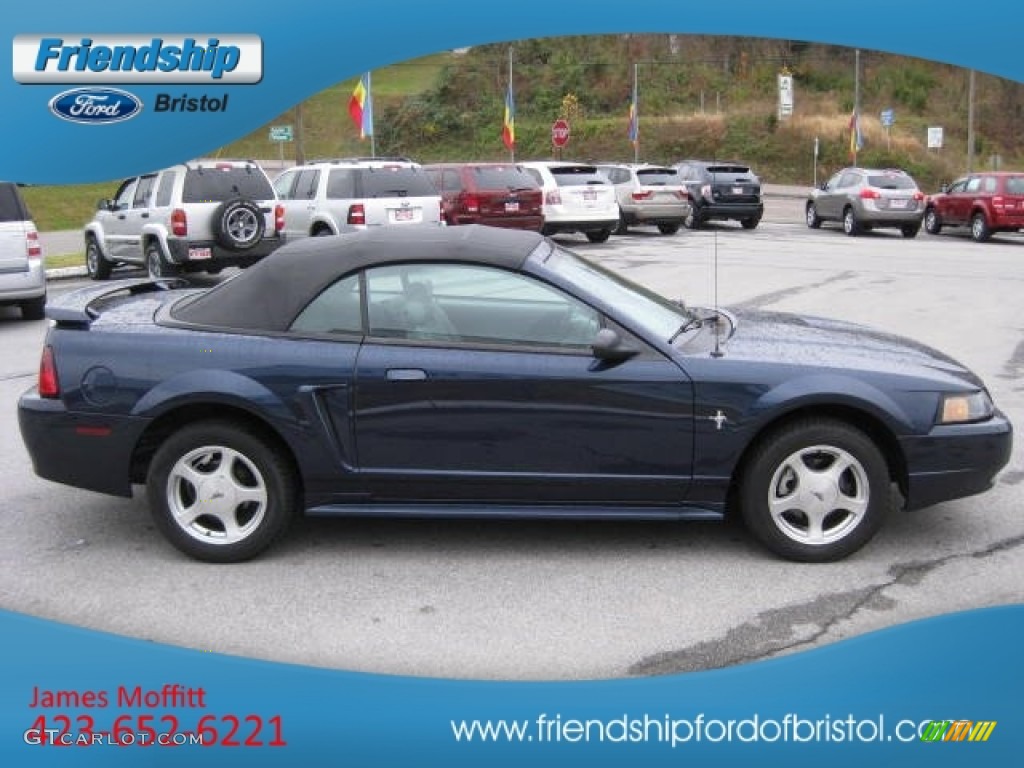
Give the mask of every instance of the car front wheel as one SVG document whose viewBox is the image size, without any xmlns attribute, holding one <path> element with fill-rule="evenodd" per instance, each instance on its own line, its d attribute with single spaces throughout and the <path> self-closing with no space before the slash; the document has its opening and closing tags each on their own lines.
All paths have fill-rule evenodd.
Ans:
<svg viewBox="0 0 1024 768">
<path fill-rule="evenodd" d="M 294 515 L 296 495 L 294 476 L 289 464 L 277 449 L 242 425 L 227 421 L 208 421 L 186 426 L 167 439 L 153 457 L 147 478 L 147 492 L 154 522 L 172 544 L 187 555 L 203 561 L 225 563 L 250 559 L 265 550 L 286 531 Z"/>
<path fill-rule="evenodd" d="M 934 208 L 928 208 L 925 214 L 924 221 L 924 227 L 927 233 L 934 235 L 937 235 L 941 232 L 942 226 L 941 218 Z"/>
<path fill-rule="evenodd" d="M 93 280 L 104 280 L 110 277 L 111 269 L 111 265 L 103 255 L 98 244 L 94 238 L 90 236 L 87 240 L 85 258 L 87 272 L 89 277 Z"/>
<path fill-rule="evenodd" d="M 885 461 L 876 445 L 865 434 L 844 422 L 825 419 L 810 419 L 796 422 L 762 440 L 751 455 L 741 481 L 740 500 L 744 520 L 754 536 L 773 552 L 787 559 L 805 562 L 824 562 L 838 560 L 856 551 L 869 541 L 882 524 L 891 502 L 890 481 Z"/>
<path fill-rule="evenodd" d="M 818 215 L 815 203 L 808 203 L 805 214 L 806 219 L 806 223 L 809 228 L 816 229 L 820 228 L 822 221 Z"/>
</svg>

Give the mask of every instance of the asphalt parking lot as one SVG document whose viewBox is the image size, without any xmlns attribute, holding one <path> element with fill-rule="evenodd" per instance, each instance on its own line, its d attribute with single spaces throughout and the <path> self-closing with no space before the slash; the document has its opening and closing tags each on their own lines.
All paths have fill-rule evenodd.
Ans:
<svg viewBox="0 0 1024 768">
<path fill-rule="evenodd" d="M 0 466 L 6 535 L 0 540 L 0 607 L 77 625 L 206 651 L 352 670 L 445 677 L 500 679 L 580 679 L 668 673 L 736 664 L 831 642 L 925 616 L 1024 600 L 1024 569 L 1019 568 L 1024 537 L 1024 460 L 1019 446 L 991 492 L 916 512 L 894 514 L 873 543 L 844 562 L 802 566 L 775 559 L 736 526 L 712 524 L 469 521 L 307 520 L 281 544 L 255 562 L 220 567 L 189 561 L 165 543 L 150 523 L 144 498 L 116 499 L 55 485 L 34 477 L 17 431 L 16 397 L 33 382 L 46 323 L 21 321 L 16 310 L 0 309 Z M 694 304 L 736 305 L 832 316 L 876 326 L 935 346 L 968 364 L 985 379 L 997 403 L 1019 427 L 1024 421 L 1024 323 L 1018 310 L 1024 286 L 1024 236 L 1001 236 L 982 246 L 959 234 L 908 239 L 886 232 L 848 239 L 835 227 L 811 232 L 801 223 L 798 198 L 770 200 L 764 223 L 751 233 L 732 223 L 666 237 L 645 229 L 598 246 L 572 236 L 562 239 L 589 256 L 661 292 Z M 52 286 L 54 293 L 84 284 L 69 280 Z"/>
</svg>

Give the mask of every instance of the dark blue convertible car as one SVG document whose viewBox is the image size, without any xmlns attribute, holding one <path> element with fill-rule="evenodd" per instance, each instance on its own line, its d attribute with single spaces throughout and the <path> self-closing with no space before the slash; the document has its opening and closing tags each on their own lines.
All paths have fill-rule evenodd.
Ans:
<svg viewBox="0 0 1024 768">
<path fill-rule="evenodd" d="M 984 491 L 1010 457 L 1011 428 L 976 376 L 951 359 L 911 341 L 846 323 L 790 315 L 689 308 L 637 286 L 535 233 L 470 226 L 454 228 L 388 228 L 296 242 L 210 290 L 174 281 L 130 281 L 84 289 L 52 301 L 38 384 L 19 400 L 20 428 L 38 474 L 50 480 L 127 497 L 135 484 L 145 484 L 155 521 L 173 544 L 192 557 L 223 562 L 253 558 L 280 536 L 296 514 L 708 519 L 737 511 L 760 542 L 783 557 L 805 561 L 836 560 L 862 547 L 880 527 L 898 488 L 908 509 Z"/>
</svg>

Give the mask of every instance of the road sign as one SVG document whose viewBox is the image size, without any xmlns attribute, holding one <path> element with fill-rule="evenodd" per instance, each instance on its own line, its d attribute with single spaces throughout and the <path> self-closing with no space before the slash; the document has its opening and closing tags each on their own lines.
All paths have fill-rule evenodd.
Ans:
<svg viewBox="0 0 1024 768">
<path fill-rule="evenodd" d="M 269 132 L 269 137 L 270 141 L 279 142 L 288 142 L 293 141 L 293 125 L 280 125 L 278 126 L 271 126 Z"/>
<path fill-rule="evenodd" d="M 943 146 L 943 128 L 940 126 L 933 126 L 927 128 L 927 149 L 941 149 Z"/>
<path fill-rule="evenodd" d="M 562 148 L 568 143 L 570 135 L 570 127 L 567 120 L 560 118 L 553 123 L 551 131 L 552 142 L 555 147 Z"/>
<path fill-rule="evenodd" d="M 895 121 L 893 108 L 883 110 L 880 114 L 880 118 L 881 124 L 885 127 L 891 127 Z"/>
</svg>

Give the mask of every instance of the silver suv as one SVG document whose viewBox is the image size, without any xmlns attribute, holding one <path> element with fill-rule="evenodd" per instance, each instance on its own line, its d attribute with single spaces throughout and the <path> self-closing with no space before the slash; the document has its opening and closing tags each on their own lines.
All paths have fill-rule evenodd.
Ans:
<svg viewBox="0 0 1024 768">
<path fill-rule="evenodd" d="M 655 225 L 663 235 L 675 234 L 690 212 L 689 195 L 676 169 L 649 164 L 603 164 L 596 167 L 614 184 L 620 211 L 620 223 L 614 234 L 626 234 L 630 225 Z"/>
<path fill-rule="evenodd" d="M 100 201 L 97 212 L 85 229 L 86 265 L 90 277 L 97 280 L 109 278 L 112 267 L 121 264 L 144 265 L 152 278 L 196 271 L 217 272 L 228 266 L 248 267 L 283 244 L 284 209 L 276 200 L 270 180 L 260 166 L 250 161 L 223 161 L 218 160 L 183 164 L 123 181 L 113 199 Z"/>
<path fill-rule="evenodd" d="M 285 208 L 286 234 L 289 238 L 338 234 L 348 227 L 362 229 L 375 226 L 424 223 L 441 225 L 441 196 L 422 167 L 406 158 L 341 158 L 317 161 L 289 169 L 274 179 L 274 189 Z"/>
<path fill-rule="evenodd" d="M 854 167 L 843 169 L 834 175 L 818 189 L 812 189 L 804 209 L 807 226 L 817 230 L 825 220 L 841 222 L 844 232 L 851 237 L 875 228 L 899 228 L 905 238 L 914 238 L 920 230 L 925 207 L 925 197 L 911 177 L 900 169 L 871 169 Z"/>
<path fill-rule="evenodd" d="M 0 182 L 0 304 L 18 304 L 25 320 L 43 319 L 46 299 L 46 283 L 42 252 L 37 231 L 16 184 L 8 182 Z"/>
</svg>

